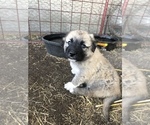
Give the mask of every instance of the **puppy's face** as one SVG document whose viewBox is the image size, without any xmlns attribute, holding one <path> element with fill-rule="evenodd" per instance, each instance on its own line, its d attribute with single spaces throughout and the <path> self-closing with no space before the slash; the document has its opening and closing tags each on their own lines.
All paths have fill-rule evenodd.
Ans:
<svg viewBox="0 0 150 125">
<path fill-rule="evenodd" d="M 69 58 L 71 60 L 79 61 L 83 61 L 84 60 L 92 55 L 96 47 L 93 41 L 94 41 L 94 37 L 93 34 L 89 34 L 85 31 L 77 30 L 73 31 L 72 31 L 64 38 L 63 39 L 65 43 L 64 44 L 64 51 L 68 59 Z"/>
</svg>

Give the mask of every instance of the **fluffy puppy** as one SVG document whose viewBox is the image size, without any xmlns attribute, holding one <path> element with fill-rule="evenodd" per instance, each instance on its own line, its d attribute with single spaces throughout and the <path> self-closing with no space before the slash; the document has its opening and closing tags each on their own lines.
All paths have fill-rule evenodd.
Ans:
<svg viewBox="0 0 150 125">
<path fill-rule="evenodd" d="M 93 34 L 89 34 L 85 31 L 77 30 L 73 31 L 71 31 L 64 39 L 63 37 L 64 43 L 64 51 L 66 55 L 70 62 L 70 64 L 72 68 L 72 73 L 75 74 L 75 75 L 71 82 L 68 82 L 68 83 L 64 85 L 64 88 L 68 90 L 72 93 L 74 94 L 78 94 L 91 97 L 99 97 L 104 99 L 103 102 L 104 103 L 103 108 L 103 112 L 106 119 L 108 120 L 108 114 L 110 105 L 117 99 L 120 97 L 120 82 L 119 77 L 117 73 L 113 67 L 109 62 L 100 52 L 96 47 L 94 43 L 94 38 Z"/>
</svg>

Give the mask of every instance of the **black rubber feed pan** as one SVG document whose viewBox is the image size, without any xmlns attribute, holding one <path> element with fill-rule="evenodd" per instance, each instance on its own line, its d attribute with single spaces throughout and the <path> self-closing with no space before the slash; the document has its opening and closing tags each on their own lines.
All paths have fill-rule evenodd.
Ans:
<svg viewBox="0 0 150 125">
<path fill-rule="evenodd" d="M 62 40 L 64 36 L 66 36 L 67 33 L 60 33 L 58 34 L 52 34 L 44 36 L 42 39 L 44 42 L 48 53 L 55 56 L 59 57 L 66 58 L 63 48 L 64 42 L 63 44 L 63 40 Z M 108 48 L 108 50 L 114 50 L 112 49 L 116 48 L 116 43 L 118 40 L 117 38 L 109 36 L 110 35 L 104 35 L 100 36 L 98 35 L 94 35 L 94 36 L 96 40 L 96 42 L 101 41 L 101 42 L 105 42 L 109 43 L 109 44 L 106 49 Z"/>
<path fill-rule="evenodd" d="M 63 33 L 59 33 L 61 34 L 53 34 L 47 35 L 42 38 L 42 41 L 44 41 L 47 51 L 49 54 L 59 57 L 66 58 L 65 54 L 64 53 L 63 46 L 64 44 L 62 38 L 63 40 L 63 37 L 67 34 Z"/>
<path fill-rule="evenodd" d="M 140 39 L 124 37 L 124 38 L 118 38 L 114 36 L 106 35 L 94 35 L 94 36 L 96 40 L 96 44 L 100 49 L 104 47 L 107 51 L 110 51 L 116 49 L 114 48 L 119 48 L 121 47 L 122 49 L 122 43 L 124 43 L 127 45 L 124 47 L 123 48 L 128 51 L 135 50 L 139 48 L 141 48 L 142 45 Z M 59 57 L 66 58 L 63 48 L 63 44 L 64 46 L 63 40 L 62 40 L 64 36 L 66 36 L 67 33 L 60 33 L 58 34 L 52 34 L 44 36 L 42 39 L 44 42 L 48 53 L 55 56 Z M 107 47 L 106 45 L 105 47 L 98 44 L 99 43 L 107 43 Z M 123 41 L 127 41 L 125 42 L 121 42 L 122 40 L 123 39 Z"/>
</svg>

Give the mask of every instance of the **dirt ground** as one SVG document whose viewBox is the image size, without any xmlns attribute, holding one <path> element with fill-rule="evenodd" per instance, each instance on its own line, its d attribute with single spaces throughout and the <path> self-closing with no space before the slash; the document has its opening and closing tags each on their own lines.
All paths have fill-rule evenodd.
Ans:
<svg viewBox="0 0 150 125">
<path fill-rule="evenodd" d="M 104 117 L 102 113 L 102 100 L 97 98 L 87 98 L 87 97 L 70 94 L 69 92 L 64 89 L 64 84 L 72 79 L 73 76 L 70 71 L 70 67 L 69 62 L 65 59 L 60 58 L 52 56 L 48 54 L 45 47 L 43 43 L 34 43 L 27 45 L 28 44 L 15 43 L 7 44 L 1 43 L 0 48 L 0 54 L 1 52 L 0 61 L 0 99 L 0 125 L 41 125 L 106 125 Z M 150 93 L 150 49 L 146 48 L 144 49 L 140 49 L 133 51 L 127 51 L 115 50 L 110 52 L 108 51 L 101 51 L 104 55 L 111 63 L 115 67 L 119 74 L 121 74 L 121 59 L 122 55 L 128 59 L 142 71 L 145 75 L 147 79 L 147 87 Z M 133 106 L 134 108 L 131 112 L 131 121 L 130 125 L 150 125 L 150 102 L 139 103 Z M 110 117 L 111 120 L 110 125 L 121 125 L 121 111 L 122 113 L 121 103 L 116 103 L 111 106 Z"/>
<path fill-rule="evenodd" d="M 89 98 L 82 96 L 70 94 L 69 92 L 64 89 L 64 84 L 72 79 L 73 75 L 71 75 L 69 63 L 66 59 L 55 57 L 48 54 L 43 43 L 33 43 L 29 45 L 29 103 L 29 125 L 106 125 L 104 117 L 102 113 L 102 100 L 97 98 Z M 123 55 L 127 58 L 132 62 L 139 62 L 136 64 L 140 69 L 147 70 L 143 71 L 146 76 L 148 80 L 147 84 L 150 89 L 150 63 L 149 65 L 150 59 L 150 51 L 145 49 L 140 49 L 135 51 L 129 52 L 123 52 Z M 150 125 L 147 121 L 150 121 L 150 104 L 143 104 L 141 105 L 135 106 L 134 110 L 130 113 L 132 114 L 131 119 L 131 125 Z M 116 69 L 121 69 L 121 50 L 115 50 L 110 52 L 102 51 L 105 57 L 109 59 L 109 60 Z M 110 116 L 111 121 L 110 125 L 121 125 L 121 104 L 118 104 L 111 107 Z M 119 75 L 121 70 L 118 70 Z M 143 54 L 145 56 L 143 59 Z"/>
</svg>

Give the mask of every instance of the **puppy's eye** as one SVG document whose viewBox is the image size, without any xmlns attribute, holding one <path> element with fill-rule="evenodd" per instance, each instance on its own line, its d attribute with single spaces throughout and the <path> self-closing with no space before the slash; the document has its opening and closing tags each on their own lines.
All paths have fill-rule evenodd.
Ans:
<svg viewBox="0 0 150 125">
<path fill-rule="evenodd" d="M 80 44 L 82 48 L 87 48 L 87 46 L 85 45 L 83 41 L 82 40 Z"/>
<path fill-rule="evenodd" d="M 82 48 L 86 48 L 88 47 L 84 44 L 83 43 Z"/>
<path fill-rule="evenodd" d="M 73 39 L 69 39 L 71 40 L 66 43 L 70 44 L 73 43 Z"/>
<path fill-rule="evenodd" d="M 69 44 L 71 44 L 71 41 L 66 42 Z"/>
</svg>

